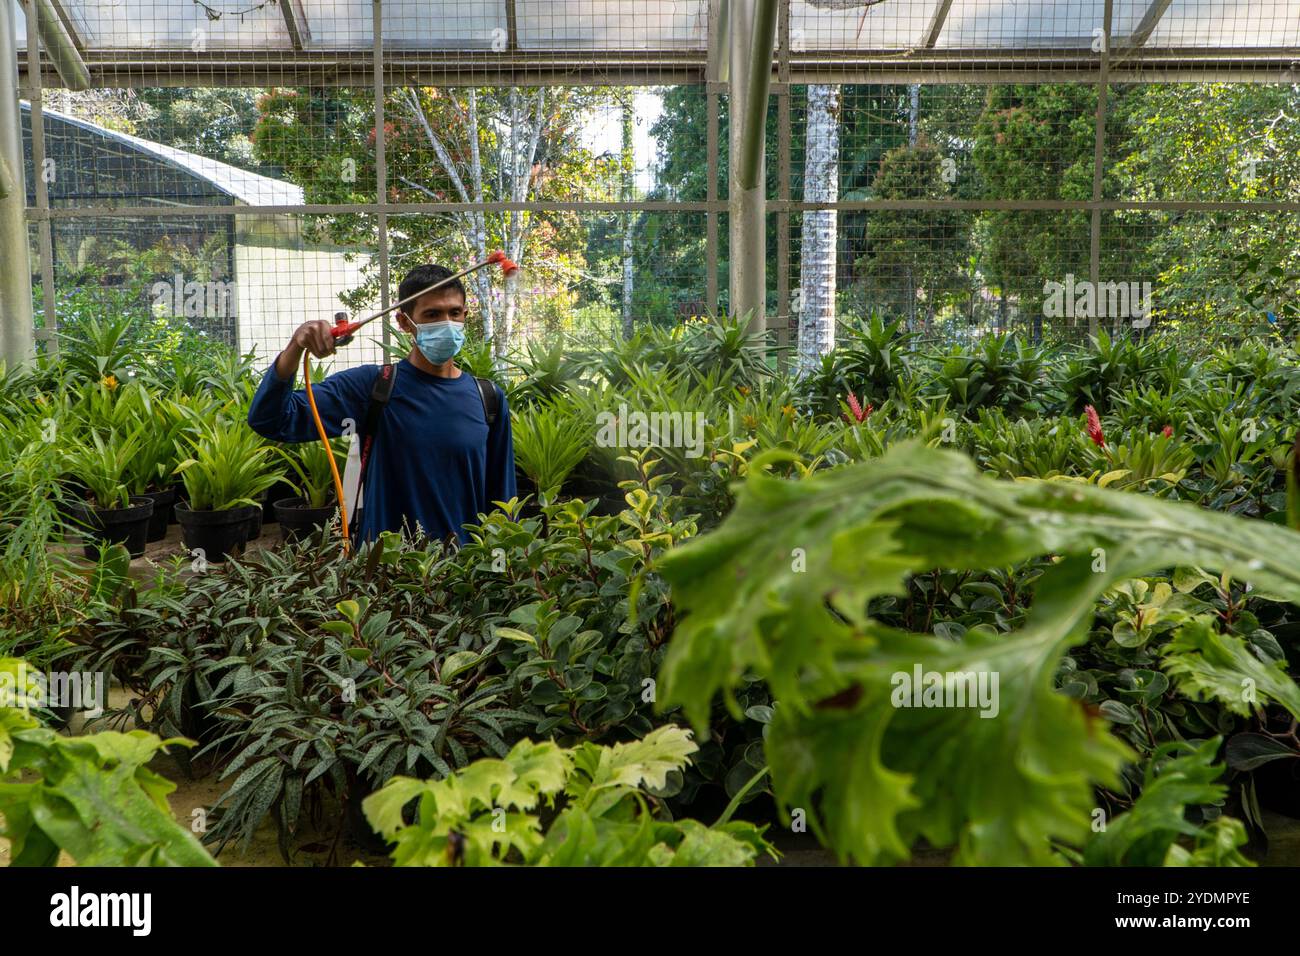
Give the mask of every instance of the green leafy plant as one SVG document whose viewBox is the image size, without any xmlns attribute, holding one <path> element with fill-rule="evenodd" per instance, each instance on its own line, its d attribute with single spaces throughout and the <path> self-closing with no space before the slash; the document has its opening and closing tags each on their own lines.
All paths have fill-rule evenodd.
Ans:
<svg viewBox="0 0 1300 956">
<path fill-rule="evenodd" d="M 1001 408 L 980 408 L 977 422 L 971 425 L 968 432 L 976 460 L 987 470 L 1002 478 L 1030 477 L 1043 479 L 1078 473 L 1089 463 L 1088 445 L 1083 433 L 1067 419 L 1039 418 L 1009 420 Z"/>
<path fill-rule="evenodd" d="M 257 504 L 256 496 L 267 490 L 279 480 L 282 473 L 275 468 L 275 450 L 243 424 L 218 417 L 214 420 L 199 423 L 193 436 L 187 438 L 191 455 L 179 463 L 176 470 L 182 477 L 191 508 L 197 511 L 224 510 L 240 506 Z"/>
<path fill-rule="evenodd" d="M 584 457 L 595 440 L 596 423 L 579 417 L 574 408 L 560 398 L 549 402 L 537 402 L 525 411 L 512 411 L 512 431 L 516 461 L 525 474 L 535 483 L 540 501 L 548 503 L 556 498 L 564 481 Z"/>
<path fill-rule="evenodd" d="M 1201 825 L 1187 818 L 1188 806 L 1220 802 L 1227 793 L 1227 786 L 1217 781 L 1224 769 L 1214 762 L 1223 739 L 1216 737 L 1199 743 L 1175 742 L 1162 746 L 1147 767 L 1140 797 L 1129 810 L 1118 816 L 1088 841 L 1082 860 L 1088 866 L 1251 866 L 1238 850 L 1248 839 L 1241 821 L 1222 816 Z M 1192 841 L 1190 849 L 1176 842 L 1180 837 Z"/>
<path fill-rule="evenodd" d="M 370 823 L 394 845 L 392 857 L 398 866 L 488 866 L 512 863 L 533 866 L 749 866 L 760 853 L 777 854 L 763 838 L 763 829 L 748 823 L 723 821 L 710 827 L 693 820 L 658 820 L 653 809 L 670 773 L 681 771 L 697 748 L 688 731 L 668 724 L 649 733 L 641 740 L 607 747 L 586 743 L 569 750 L 549 742 L 519 741 L 503 759 L 482 759 L 442 780 L 422 781 L 398 776 L 362 804 Z M 408 825 L 402 808 L 418 800 L 415 822 Z M 540 812 L 544 806 L 559 810 L 545 825 Z"/>
<path fill-rule="evenodd" d="M 1019 412 L 1031 404 L 1046 364 L 1042 350 L 1024 343 L 1014 336 L 988 336 L 973 348 L 959 348 L 938 358 L 938 366 L 928 380 L 930 394 L 947 398 L 950 407 L 965 414 L 970 414 L 980 407 L 996 406 Z"/>
<path fill-rule="evenodd" d="M 284 458 L 299 479 L 293 484 L 308 508 L 323 508 L 334 499 L 333 473 L 330 466 L 331 454 L 339 474 L 343 474 L 347 456 L 344 439 L 333 439 L 328 453 L 321 442 L 315 441 L 301 443 L 291 449 L 282 451 Z"/>
<path fill-rule="evenodd" d="M 24 665 L 15 659 L 0 659 L 0 673 L 8 679 L 0 687 L 8 699 L 0 699 L 0 808 L 14 866 L 54 866 L 63 850 L 82 866 L 213 866 L 214 862 L 192 835 L 173 819 L 165 797 L 175 786 L 145 766 L 159 752 L 188 742 L 178 739 L 162 740 L 141 730 L 125 734 L 110 732 L 68 738 L 40 725 L 29 709 L 39 702 L 32 686 L 19 687 Z"/>
<path fill-rule="evenodd" d="M 838 396 L 849 390 L 860 395 L 863 401 L 879 405 L 896 392 L 912 373 L 914 344 L 919 335 L 904 330 L 902 319 L 888 323 L 880 313 L 872 313 L 866 320 L 850 323 L 844 328 L 835 353 L 836 373 L 834 395 Z"/>
<path fill-rule="evenodd" d="M 572 345 L 561 336 L 546 341 L 531 339 L 525 343 L 523 354 L 510 363 L 524 375 L 519 381 L 512 383 L 510 390 L 511 404 L 523 407 L 539 401 L 545 401 L 569 392 L 582 380 L 583 367 L 581 361 L 572 354 Z"/>
<path fill-rule="evenodd" d="M 1132 752 L 1071 699 L 1054 691 L 1052 679 L 1065 650 L 1086 638 L 1095 600 L 1109 585 L 1173 563 L 1222 568 L 1288 600 L 1300 597 L 1300 538 L 1288 530 L 1150 498 L 1058 482 L 998 482 L 979 476 L 967 459 L 954 453 L 903 445 L 876 461 L 819 473 L 795 483 L 774 479 L 753 466 L 735 509 L 717 530 L 670 552 L 658 563 L 682 612 L 660 676 L 660 707 L 680 705 L 697 729 L 707 725 L 712 697 L 720 691 L 734 715 L 733 690 L 750 671 L 766 679 L 780 704 L 768 729 L 766 748 L 776 794 L 784 806 L 806 808 L 812 829 L 838 854 L 866 863 L 906 858 L 920 836 L 937 846 L 955 845 L 958 863 L 1055 862 L 1051 840 L 1084 844 L 1095 785 L 1114 786 Z M 936 567 L 959 570 L 1011 565 L 1048 553 L 1062 556 L 1036 580 L 1032 605 L 1022 626 L 1004 635 L 973 627 L 957 641 L 883 627 L 866 611 L 872 598 L 901 593 L 905 575 Z M 985 720 L 974 707 L 913 708 L 895 705 L 896 674 L 929 673 L 1000 676 L 999 718 Z M 793 548 L 804 549 L 803 565 L 789 560 Z"/>
<path fill-rule="evenodd" d="M 89 505 L 101 509 L 126 508 L 129 504 L 130 489 L 126 481 L 133 461 L 139 451 L 144 430 L 142 425 L 129 435 L 92 433 L 83 442 L 64 451 L 62 462 L 64 473 L 79 482 L 86 488 Z"/>
</svg>

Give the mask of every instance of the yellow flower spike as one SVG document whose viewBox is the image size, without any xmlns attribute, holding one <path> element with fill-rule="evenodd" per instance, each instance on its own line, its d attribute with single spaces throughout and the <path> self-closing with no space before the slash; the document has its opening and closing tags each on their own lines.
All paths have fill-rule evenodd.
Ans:
<svg viewBox="0 0 1300 956">
<path fill-rule="evenodd" d="M 101 380 L 101 384 L 109 390 L 112 391 L 118 387 L 118 380 L 112 374 L 104 376 Z"/>
</svg>

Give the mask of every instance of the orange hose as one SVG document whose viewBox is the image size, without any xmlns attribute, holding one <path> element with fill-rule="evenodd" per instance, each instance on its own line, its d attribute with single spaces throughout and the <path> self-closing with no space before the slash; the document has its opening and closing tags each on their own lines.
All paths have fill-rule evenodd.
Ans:
<svg viewBox="0 0 1300 956">
<path fill-rule="evenodd" d="M 304 352 L 303 363 L 306 393 L 314 422 L 321 440 L 326 449 L 340 510 L 344 554 L 350 552 L 350 543 L 348 531 L 348 519 L 342 481 L 336 463 L 334 453 L 314 399 L 311 380 L 309 355 Z"/>
</svg>

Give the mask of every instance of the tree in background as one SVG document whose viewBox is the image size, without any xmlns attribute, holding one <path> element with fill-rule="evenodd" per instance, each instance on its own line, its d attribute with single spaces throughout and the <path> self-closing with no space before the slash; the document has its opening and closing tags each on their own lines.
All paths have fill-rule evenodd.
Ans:
<svg viewBox="0 0 1300 956">
<path fill-rule="evenodd" d="M 620 182 L 620 197 L 622 202 L 633 202 L 635 182 L 634 119 L 634 95 L 632 89 L 624 88 L 619 92 L 621 119 L 621 137 L 619 162 Z M 622 294 L 621 298 L 622 330 L 625 338 L 631 338 L 633 331 L 633 298 L 635 269 L 634 250 L 634 238 L 637 216 L 633 211 L 625 211 L 622 215 Z"/>
<path fill-rule="evenodd" d="M 1096 96 L 1094 87 L 1080 84 L 1049 84 L 992 87 L 975 129 L 973 160 L 988 198 L 1038 200 L 1045 199 L 1088 200 L 1092 199 Z M 1085 278 L 1089 275 L 1090 225 L 1088 213 L 1072 211 L 998 210 L 981 213 L 982 233 L 988 243 L 979 256 L 988 281 L 999 293 L 1003 327 L 1011 301 L 1036 318 L 1036 333 L 1040 327 L 1044 281 L 1062 281 L 1068 272 Z"/>
<path fill-rule="evenodd" d="M 543 199 L 582 199 L 592 179 L 592 157 L 575 134 L 591 108 L 609 98 L 608 93 L 586 89 L 469 88 L 452 90 L 410 87 L 390 89 L 385 104 L 385 138 L 389 202 L 521 203 Z M 332 197 L 357 193 L 365 196 L 374 179 L 372 104 L 366 92 L 277 91 L 263 100 L 255 141 L 260 159 L 281 167 L 307 190 L 307 202 L 357 201 Z M 516 210 L 493 215 L 480 209 L 446 214 L 392 217 L 390 262 L 395 273 L 418 261 L 481 259 L 497 247 L 528 270 L 527 284 L 535 289 L 564 287 L 581 273 L 584 238 L 578 217 L 569 213 L 541 214 Z M 484 270 L 470 281 L 484 336 L 491 339 L 499 356 L 510 347 L 521 299 L 520 278 L 507 278 L 499 298 L 494 292 L 495 276 Z M 337 217 L 326 225 L 336 240 L 376 245 L 375 223 L 368 217 Z M 356 296 L 373 300 L 377 275 Z M 317 147 L 324 140 L 326 155 Z"/>
<path fill-rule="evenodd" d="M 1143 85 L 1125 91 L 1125 123 L 1130 130 L 1122 157 L 1114 164 L 1122 197 L 1142 201 L 1177 200 L 1293 201 L 1300 196 L 1300 91 L 1293 85 L 1214 84 Z M 1161 322 L 1188 323 L 1201 332 L 1225 324 L 1261 328 L 1266 310 L 1281 312 L 1284 301 L 1244 303 L 1234 277 L 1234 260 L 1249 255 L 1292 280 L 1278 289 L 1280 299 L 1293 299 L 1300 291 L 1294 283 L 1300 264 L 1300 221 L 1291 213 L 1260 211 L 1251 213 L 1159 212 L 1118 211 L 1110 243 L 1129 239 L 1140 270 L 1155 281 L 1155 316 Z"/>
<path fill-rule="evenodd" d="M 258 118 L 257 99 L 263 92 L 259 88 L 191 88 L 93 89 L 79 92 L 52 90 L 47 92 L 49 108 L 104 127 L 250 170 L 256 169 L 251 135 Z"/>
<path fill-rule="evenodd" d="M 858 262 L 871 299 L 887 306 L 894 314 L 907 317 L 909 329 L 928 329 L 940 308 L 961 286 L 961 265 L 968 239 L 966 217 L 958 210 L 923 211 L 881 210 L 872 213 L 866 229 L 866 250 Z M 885 154 L 872 185 L 873 196 L 880 199 L 929 200 L 949 198 L 941 154 L 933 144 L 921 136 L 915 146 L 900 146 Z"/>
<path fill-rule="evenodd" d="M 818 367 L 820 357 L 834 349 L 836 315 L 838 218 L 836 209 L 804 211 L 802 218 L 799 285 L 794 310 L 798 322 L 797 367 L 799 374 L 810 373 Z M 840 88 L 828 85 L 809 85 L 807 89 L 803 189 L 804 202 L 834 203 L 839 195 L 839 162 Z"/>
</svg>

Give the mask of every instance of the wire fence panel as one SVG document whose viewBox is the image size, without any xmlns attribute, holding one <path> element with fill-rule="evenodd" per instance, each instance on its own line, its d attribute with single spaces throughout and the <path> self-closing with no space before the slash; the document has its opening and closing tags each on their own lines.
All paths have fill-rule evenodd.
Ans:
<svg viewBox="0 0 1300 956">
<path fill-rule="evenodd" d="M 71 0 L 60 7 L 93 86 L 77 93 L 65 88 L 66 49 L 27 59 L 27 2 L 18 6 L 27 205 L 38 325 L 48 329 L 85 311 L 79 290 L 125 290 L 145 315 L 184 322 L 241 350 L 273 355 L 300 321 L 387 306 L 404 274 L 423 261 L 463 267 L 499 247 L 525 267 L 519 278 L 471 277 L 471 322 L 504 353 L 531 339 L 625 333 L 641 322 L 675 323 L 729 309 L 729 90 L 725 16 L 709 0 L 341 0 L 335 3 L 124 0 L 110 5 Z M 1043 340 L 1080 340 L 1099 329 L 1249 319 L 1289 292 L 1248 293 L 1241 269 L 1293 271 L 1300 179 L 1299 8 L 1289 3 L 931 0 L 781 2 L 766 147 L 768 326 L 783 347 L 828 348 L 838 326 L 877 312 L 928 336 L 965 340 L 1001 330 Z M 348 361 L 375 361 L 392 339 L 391 326 L 349 352 Z"/>
</svg>

